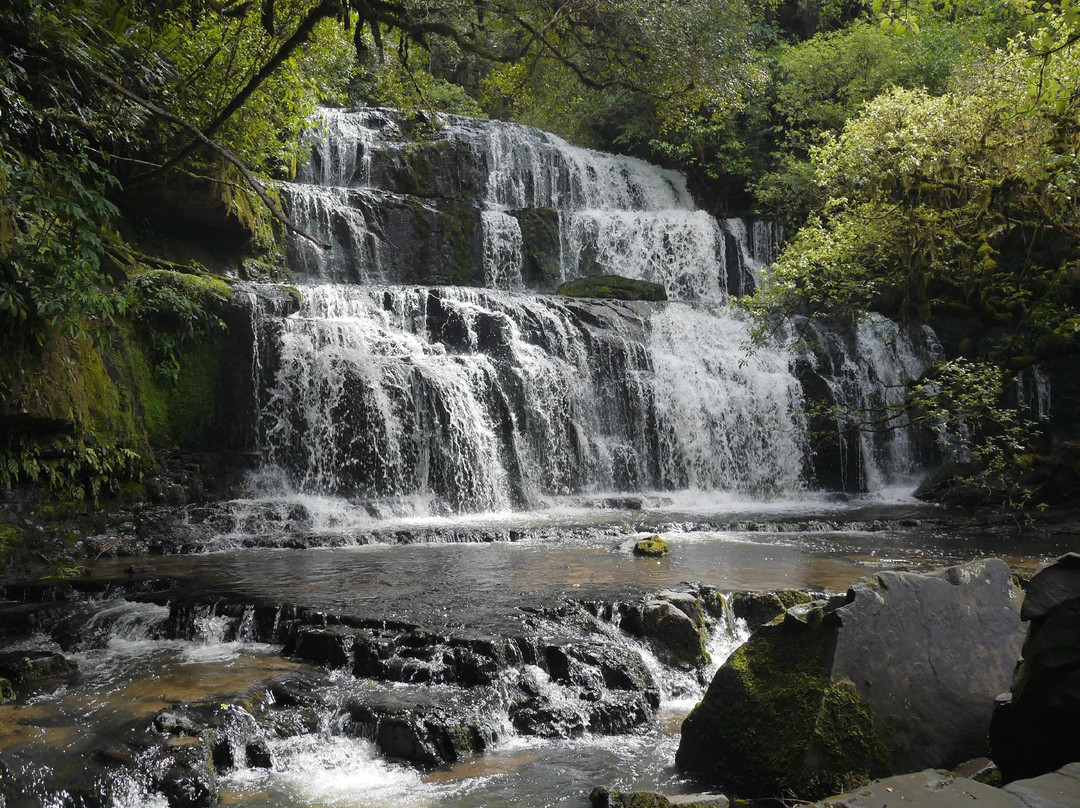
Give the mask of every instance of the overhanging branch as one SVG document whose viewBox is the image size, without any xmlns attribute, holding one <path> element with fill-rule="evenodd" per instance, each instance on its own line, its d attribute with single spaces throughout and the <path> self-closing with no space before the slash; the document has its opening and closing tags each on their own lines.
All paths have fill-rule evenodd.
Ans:
<svg viewBox="0 0 1080 808">
<path fill-rule="evenodd" d="M 267 193 L 264 186 L 232 152 L 215 142 L 195 126 L 163 108 L 127 89 L 110 77 L 97 71 L 90 71 L 95 79 L 132 102 L 165 119 L 186 129 L 204 146 L 222 157 L 238 170 L 273 216 L 288 229 L 323 249 L 328 249 L 329 245 L 313 235 L 303 230 L 279 209 Z"/>
</svg>

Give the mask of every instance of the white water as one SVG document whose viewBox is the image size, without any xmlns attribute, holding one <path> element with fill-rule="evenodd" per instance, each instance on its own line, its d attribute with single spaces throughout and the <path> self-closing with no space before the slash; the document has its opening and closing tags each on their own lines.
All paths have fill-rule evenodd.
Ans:
<svg viewBox="0 0 1080 808">
<path fill-rule="evenodd" d="M 549 133 L 522 125 L 445 116 L 434 138 L 456 147 L 443 191 L 478 201 L 482 228 L 484 283 L 490 288 L 513 289 L 522 287 L 522 233 L 518 220 L 506 212 L 524 209 L 556 209 L 558 216 L 561 279 L 610 273 L 663 283 L 672 299 L 722 301 L 727 298 L 729 277 L 737 277 L 736 294 L 750 293 L 760 279 L 761 268 L 770 263 L 779 231 L 770 223 L 728 219 L 719 221 L 696 207 L 683 175 L 636 159 L 576 147 Z M 380 255 L 385 251 L 385 223 L 374 211 L 380 197 L 403 200 L 378 183 L 400 184 L 414 169 L 398 112 L 365 108 L 354 112 L 322 110 L 312 137 L 313 158 L 294 182 L 284 186 L 291 214 L 302 227 L 331 245 L 327 252 L 298 237 L 293 244 L 293 261 L 300 273 L 313 278 L 383 282 L 390 280 Z M 739 245 L 729 274 L 725 232 Z"/>
<path fill-rule="evenodd" d="M 264 450 L 270 463 L 289 470 L 299 490 L 391 500 L 427 501 L 436 508 L 486 512 L 541 505 L 549 497 L 614 490 L 689 489 L 733 492 L 761 497 L 795 493 L 799 487 L 803 453 L 802 398 L 783 349 L 762 349 L 746 356 L 747 328 L 740 318 L 723 307 L 711 311 L 680 305 L 570 304 L 557 299 L 478 290 L 319 285 L 300 287 L 304 305 L 299 315 L 284 319 L 277 368 L 262 383 L 269 391 L 262 417 Z"/>
</svg>

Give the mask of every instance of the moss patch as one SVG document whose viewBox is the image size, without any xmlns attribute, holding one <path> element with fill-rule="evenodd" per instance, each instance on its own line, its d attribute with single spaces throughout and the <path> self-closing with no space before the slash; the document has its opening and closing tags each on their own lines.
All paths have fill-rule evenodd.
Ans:
<svg viewBox="0 0 1080 808">
<path fill-rule="evenodd" d="M 670 552 L 668 544 L 657 534 L 652 537 L 636 542 L 633 548 L 633 554 L 637 556 L 646 557 L 660 557 Z"/>
<path fill-rule="evenodd" d="M 828 668 L 836 640 L 836 629 L 820 609 L 809 611 L 806 624 L 789 614 L 782 622 L 761 628 L 750 642 L 738 649 L 716 675 L 703 701 L 685 720 L 677 761 L 682 769 L 696 771 L 745 796 L 760 797 L 790 794 L 810 800 L 845 790 L 858 783 L 885 774 L 884 749 L 873 733 L 873 716 L 849 682 L 832 682 Z"/>
<path fill-rule="evenodd" d="M 661 284 L 614 275 L 600 275 L 592 277 L 575 279 L 559 285 L 557 294 L 572 297 L 651 301 L 655 302 L 667 300 L 666 290 Z"/>
</svg>

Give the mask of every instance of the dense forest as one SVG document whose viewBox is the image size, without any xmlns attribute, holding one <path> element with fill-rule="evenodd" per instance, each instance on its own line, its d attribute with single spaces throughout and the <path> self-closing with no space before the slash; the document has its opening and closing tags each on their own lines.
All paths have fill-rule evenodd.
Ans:
<svg viewBox="0 0 1080 808">
<path fill-rule="evenodd" d="M 225 325 L 229 289 L 223 276 L 283 279 L 283 235 L 294 229 L 273 183 L 295 174 L 308 118 L 318 105 L 396 105 L 435 127 L 437 111 L 520 121 L 551 130 L 579 144 L 636 155 L 684 170 L 713 211 L 769 217 L 783 223 L 789 237 L 764 290 L 748 303 L 765 333 L 783 318 L 800 326 L 814 318 L 856 318 L 868 310 L 936 326 L 952 358 L 917 386 L 910 403 L 925 418 L 966 419 L 973 456 L 1010 501 L 1024 503 L 1034 488 L 1015 475 L 1032 466 L 1038 430 L 1002 394 L 1010 374 L 1041 360 L 1069 361 L 1080 325 L 1080 162 L 1079 10 L 1070 2 L 875 0 L 871 5 L 841 0 L 515 0 L 320 0 L 17 0 L 0 10 L 0 247 L 0 489 L 34 482 L 69 500 L 118 493 L 151 462 L 153 448 L 205 443 L 208 381 Z M 894 413 L 854 414 L 865 428 L 887 428 Z"/>
</svg>

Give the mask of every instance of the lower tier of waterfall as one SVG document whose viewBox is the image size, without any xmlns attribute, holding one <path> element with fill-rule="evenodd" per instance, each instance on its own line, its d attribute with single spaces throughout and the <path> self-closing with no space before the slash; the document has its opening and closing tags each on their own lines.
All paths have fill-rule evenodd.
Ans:
<svg viewBox="0 0 1080 808">
<path fill-rule="evenodd" d="M 932 340 L 878 319 L 859 326 L 848 339 L 833 338 L 819 355 L 780 346 L 752 346 L 745 316 L 726 306 L 678 303 L 652 304 L 572 299 L 467 288 L 320 284 L 299 287 L 301 310 L 284 316 L 253 303 L 257 341 L 252 374 L 258 397 L 258 442 L 266 464 L 282 470 L 297 490 L 387 502 L 408 500 L 430 513 L 538 508 L 556 496 L 593 493 L 690 490 L 719 491 L 763 499 L 789 496 L 827 477 L 814 464 L 830 452 L 814 450 L 806 410 L 807 372 L 829 393 L 831 406 L 872 407 L 893 396 L 902 379 L 916 378 L 933 357 Z M 839 421 L 833 442 L 849 465 L 849 488 L 879 487 L 914 469 L 913 447 L 904 429 L 852 442 Z M 252 302 L 267 290 L 253 287 Z"/>
</svg>

